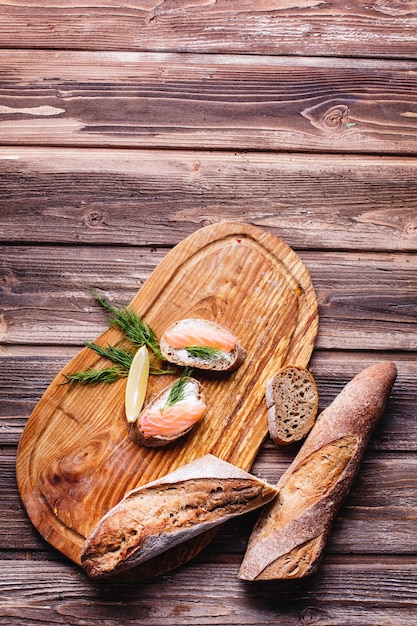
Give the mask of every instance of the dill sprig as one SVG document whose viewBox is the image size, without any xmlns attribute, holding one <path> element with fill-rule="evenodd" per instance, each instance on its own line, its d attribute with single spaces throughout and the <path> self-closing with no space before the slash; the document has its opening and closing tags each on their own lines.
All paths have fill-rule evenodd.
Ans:
<svg viewBox="0 0 417 626">
<path fill-rule="evenodd" d="M 92 342 L 86 342 L 84 344 L 101 356 L 107 358 L 120 366 L 124 369 L 129 370 L 133 360 L 134 356 L 134 352 L 127 351 L 126 349 L 115 346 L 109 345 L 105 347 L 100 346 Z"/>
<path fill-rule="evenodd" d="M 191 379 L 192 369 L 186 367 L 181 373 L 180 377 L 174 382 L 171 388 L 166 402 L 162 408 L 161 407 L 161 412 L 167 408 L 181 401 L 184 397 L 186 383 Z"/>
<path fill-rule="evenodd" d="M 75 383 L 88 384 L 100 384 L 98 383 L 108 384 L 112 383 L 128 375 L 128 371 L 117 366 L 112 366 L 108 368 L 98 369 L 90 368 L 84 371 L 79 371 L 64 375 L 67 384 Z"/>
<path fill-rule="evenodd" d="M 190 346 L 185 348 L 190 355 L 197 358 L 207 360 L 211 360 L 218 359 L 223 357 L 223 352 L 219 349 L 208 346 Z"/>
<path fill-rule="evenodd" d="M 128 375 L 135 353 L 136 348 L 146 345 L 152 352 L 151 359 L 158 359 L 165 361 L 160 351 L 159 344 L 155 331 L 132 310 L 127 307 L 121 308 L 114 306 L 92 289 L 93 294 L 98 303 L 109 313 L 109 321 L 111 325 L 119 327 L 135 349 L 129 350 L 116 346 L 109 345 L 105 348 L 92 342 L 85 342 L 85 345 L 101 356 L 106 358 L 113 362 L 113 366 L 101 369 L 90 368 L 84 371 L 78 371 L 65 375 L 66 383 L 96 384 L 101 383 L 108 384 Z M 151 365 L 149 374 L 156 375 L 171 374 L 175 371 Z"/>
<path fill-rule="evenodd" d="M 109 345 L 106 349 L 91 342 L 85 342 L 85 345 L 100 355 L 113 361 L 116 365 L 107 368 L 99 369 L 90 368 L 84 371 L 77 371 L 65 376 L 67 384 L 77 382 L 84 384 L 95 384 L 102 383 L 106 384 L 115 382 L 119 379 L 128 376 L 129 370 L 134 357 L 134 353 L 129 352 L 122 348 Z M 151 365 L 149 373 L 153 375 L 159 375 L 174 374 L 173 370 L 158 368 Z"/>
<path fill-rule="evenodd" d="M 105 348 L 102 347 L 92 342 L 85 342 L 85 345 L 100 355 L 112 361 L 128 373 L 135 355 L 135 351 L 131 351 L 115 346 L 109 345 Z M 150 374 L 157 375 L 174 374 L 174 370 L 163 369 L 150 364 Z"/>
<path fill-rule="evenodd" d="M 152 375 L 163 375 L 174 374 L 175 370 L 170 369 L 166 369 L 155 367 L 151 364 L 150 367 L 149 373 Z"/>
<path fill-rule="evenodd" d="M 138 315 L 131 309 L 127 307 L 120 308 L 113 305 L 93 290 L 93 293 L 97 301 L 110 315 L 109 323 L 113 326 L 119 327 L 125 334 L 127 338 L 136 346 L 147 345 L 149 348 L 158 358 L 163 359 L 159 346 L 159 342 L 155 331 Z"/>
</svg>

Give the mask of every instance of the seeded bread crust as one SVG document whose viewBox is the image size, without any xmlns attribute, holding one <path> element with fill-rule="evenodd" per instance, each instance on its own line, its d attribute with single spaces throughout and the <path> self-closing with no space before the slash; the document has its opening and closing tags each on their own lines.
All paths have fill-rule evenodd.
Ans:
<svg viewBox="0 0 417 626">
<path fill-rule="evenodd" d="M 160 435 L 156 436 L 148 437 L 143 433 L 140 427 L 140 418 L 147 408 L 156 404 L 163 395 L 165 395 L 175 382 L 174 380 L 172 383 L 160 391 L 143 409 L 135 422 L 129 424 L 129 437 L 135 444 L 147 447 L 162 447 L 184 436 L 197 426 L 200 420 L 188 428 L 175 435 L 169 436 L 164 436 Z M 205 399 L 202 387 L 199 381 L 193 378 L 189 378 L 188 381 L 194 385 L 196 398 L 205 402 Z"/>
<path fill-rule="evenodd" d="M 247 580 L 263 580 L 299 578 L 312 574 L 317 570 L 334 520 L 358 472 L 362 458 L 372 432 L 383 413 L 397 374 L 396 365 L 391 362 L 382 362 L 364 370 L 349 382 L 338 396 L 319 416 L 313 428 L 293 461 L 278 483 L 279 494 L 275 501 L 264 509 L 252 532 L 238 577 Z"/>
<path fill-rule="evenodd" d="M 235 370 L 241 365 L 246 357 L 246 351 L 238 341 L 235 349 L 228 354 L 227 358 L 211 359 L 204 359 L 193 356 L 187 353 L 185 349 L 176 349 L 169 345 L 165 337 L 165 333 L 173 328 L 178 324 L 186 320 L 179 320 L 168 327 L 162 335 L 160 339 L 160 349 L 163 356 L 170 362 L 177 365 L 184 366 L 206 370 L 223 371 Z M 210 325 L 212 327 L 217 328 L 220 332 L 228 329 L 224 326 L 215 322 L 203 319 L 197 318 L 193 321 L 200 324 Z"/>
<path fill-rule="evenodd" d="M 267 381 L 265 396 L 267 405 L 268 425 L 271 439 L 277 445 L 288 445 L 301 440 L 306 436 L 313 426 L 316 418 L 318 407 L 318 390 L 313 375 L 306 369 L 290 365 L 279 371 Z"/>
<path fill-rule="evenodd" d="M 124 498 L 99 521 L 85 541 L 81 553 L 81 562 L 88 575 L 92 577 L 108 576 L 138 565 L 171 548 L 232 518 L 253 510 L 271 501 L 277 494 L 277 488 L 213 455 L 205 455 L 158 480 L 127 493 Z"/>
</svg>

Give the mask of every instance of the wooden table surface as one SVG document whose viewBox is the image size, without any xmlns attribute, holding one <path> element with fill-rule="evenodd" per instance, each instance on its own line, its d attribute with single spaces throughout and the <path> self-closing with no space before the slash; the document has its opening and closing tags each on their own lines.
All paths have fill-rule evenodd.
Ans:
<svg viewBox="0 0 417 626">
<path fill-rule="evenodd" d="M 0 355 L 0 624 L 21 625 L 271 625 L 409 626 L 417 623 L 417 360 L 417 3 L 374 0 L 367 2 L 180 0 L 118 2 L 114 0 L 84 1 L 0 1 L 0 333 L 2 344 Z M 321 567 L 313 577 L 291 582 L 246 583 L 236 578 L 256 514 L 226 523 L 206 549 L 185 566 L 146 582 L 93 581 L 39 536 L 26 515 L 16 484 L 15 463 L 18 443 L 29 415 L 52 379 L 87 340 L 96 338 L 108 325 L 90 293 L 92 284 L 119 305 L 128 303 L 164 256 L 177 243 L 203 226 L 223 220 L 242 221 L 262 227 L 290 244 L 307 266 L 317 293 L 320 317 L 319 332 L 310 365 L 318 385 L 322 410 L 363 367 L 387 358 L 395 361 L 399 373 L 386 412 L 371 441 L 359 475 L 335 523 Z M 267 438 L 253 466 L 253 472 L 274 483 L 293 458 L 294 450 L 278 450 Z"/>
</svg>

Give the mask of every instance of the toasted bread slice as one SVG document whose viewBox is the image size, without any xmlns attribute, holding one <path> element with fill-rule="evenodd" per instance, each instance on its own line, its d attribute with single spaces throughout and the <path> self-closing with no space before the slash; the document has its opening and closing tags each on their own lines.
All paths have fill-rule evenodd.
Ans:
<svg viewBox="0 0 417 626">
<path fill-rule="evenodd" d="M 178 321 L 171 325 L 165 330 L 160 339 L 160 348 L 163 355 L 169 362 L 179 365 L 207 370 L 224 371 L 233 370 L 240 366 L 246 356 L 246 352 L 239 342 L 236 336 L 225 326 L 209 320 L 198 318 L 187 318 Z"/>
<path fill-rule="evenodd" d="M 129 436 L 135 443 L 149 447 L 158 447 L 166 445 L 187 434 L 200 420 L 206 408 L 204 394 L 200 382 L 190 376 L 184 381 L 181 396 L 176 398 L 175 401 L 170 401 L 170 395 L 174 386 L 179 384 L 181 379 L 177 379 L 167 386 L 146 405 L 139 415 L 135 423 L 130 424 Z"/>
<path fill-rule="evenodd" d="M 268 380 L 265 393 L 268 412 L 268 423 L 270 436 L 273 442 L 278 445 L 288 445 L 303 439 L 311 429 L 314 424 L 318 409 L 318 393 L 314 377 L 307 369 L 290 365 L 281 369 L 272 377 Z"/>
</svg>

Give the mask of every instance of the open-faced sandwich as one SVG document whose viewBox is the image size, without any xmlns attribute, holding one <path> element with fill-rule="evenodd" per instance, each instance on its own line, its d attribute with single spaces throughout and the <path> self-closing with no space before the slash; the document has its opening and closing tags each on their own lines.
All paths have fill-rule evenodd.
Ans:
<svg viewBox="0 0 417 626">
<path fill-rule="evenodd" d="M 169 362 L 179 365 L 208 370 L 225 371 L 235 369 L 241 365 L 246 356 L 246 352 L 239 342 L 236 336 L 226 327 L 215 322 L 199 318 L 186 318 L 178 321 L 168 327 L 163 333 L 160 339 L 160 347 L 162 354 Z"/>
<path fill-rule="evenodd" d="M 190 376 L 186 368 L 179 378 L 166 387 L 145 406 L 134 423 L 130 424 L 130 437 L 135 443 L 151 447 L 159 447 L 172 442 L 188 433 L 200 420 L 207 407 L 200 382 Z"/>
</svg>

